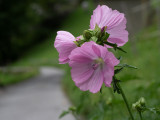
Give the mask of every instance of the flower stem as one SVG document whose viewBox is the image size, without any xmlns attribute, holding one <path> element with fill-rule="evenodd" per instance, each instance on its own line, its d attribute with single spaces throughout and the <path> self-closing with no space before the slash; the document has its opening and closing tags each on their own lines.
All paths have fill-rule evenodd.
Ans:
<svg viewBox="0 0 160 120">
<path fill-rule="evenodd" d="M 118 81 L 117 84 L 119 88 L 121 94 L 125 103 L 129 113 L 132 120 L 134 120 L 134 118 L 131 111 L 126 97 L 122 89 L 120 84 L 119 83 Z"/>
<path fill-rule="evenodd" d="M 141 112 L 139 110 L 138 114 L 139 112 L 140 120 L 143 120 Z"/>
</svg>

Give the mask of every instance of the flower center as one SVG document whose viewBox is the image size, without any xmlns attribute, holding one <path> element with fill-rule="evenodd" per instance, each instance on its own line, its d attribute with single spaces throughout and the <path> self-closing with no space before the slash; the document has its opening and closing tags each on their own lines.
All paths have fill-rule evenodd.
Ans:
<svg viewBox="0 0 160 120">
<path fill-rule="evenodd" d="M 102 58 L 97 58 L 99 59 L 95 59 L 92 64 L 92 67 L 95 71 L 99 66 L 100 68 L 101 69 L 102 69 L 104 64 L 104 62 Z"/>
</svg>

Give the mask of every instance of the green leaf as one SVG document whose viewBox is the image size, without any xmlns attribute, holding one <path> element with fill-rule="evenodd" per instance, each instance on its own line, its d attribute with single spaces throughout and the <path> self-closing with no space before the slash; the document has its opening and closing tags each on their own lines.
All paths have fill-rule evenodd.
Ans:
<svg viewBox="0 0 160 120">
<path fill-rule="evenodd" d="M 117 46 L 117 44 L 106 42 L 108 41 L 104 41 L 104 44 L 106 44 L 114 48 L 114 50 L 118 50 L 117 49 L 125 53 L 128 53 L 126 51 L 121 48 Z"/>
<path fill-rule="evenodd" d="M 115 74 L 116 74 L 120 73 L 123 69 L 125 67 L 121 67 L 121 68 L 115 70 L 114 73 Z"/>
<path fill-rule="evenodd" d="M 69 111 L 75 112 L 77 110 L 76 107 L 73 106 L 69 108 Z"/>
<path fill-rule="evenodd" d="M 146 109 L 155 114 L 159 114 L 160 116 L 160 108 L 148 108 Z"/>
<path fill-rule="evenodd" d="M 120 62 L 122 60 L 122 56 L 121 56 L 117 58 Z"/>
<path fill-rule="evenodd" d="M 83 103 L 82 103 L 78 105 L 77 109 L 77 113 L 81 113 L 79 112 L 81 111 L 83 107 Z"/>
<path fill-rule="evenodd" d="M 129 65 L 125 63 L 126 64 L 120 64 L 114 67 L 125 67 L 129 68 L 138 69 L 137 67 L 130 65 Z"/>
<path fill-rule="evenodd" d="M 115 48 L 125 53 L 128 53 L 126 51 L 119 47 Z"/>
<path fill-rule="evenodd" d="M 60 114 L 59 118 L 61 118 L 70 113 L 68 112 L 70 111 L 64 111 Z"/>
</svg>

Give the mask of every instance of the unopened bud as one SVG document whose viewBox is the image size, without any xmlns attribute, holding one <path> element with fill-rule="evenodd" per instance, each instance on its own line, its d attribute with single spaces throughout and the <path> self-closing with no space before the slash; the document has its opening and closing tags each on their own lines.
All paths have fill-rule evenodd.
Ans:
<svg viewBox="0 0 160 120">
<path fill-rule="evenodd" d="M 141 105 L 144 106 L 145 106 L 146 101 L 145 100 L 142 96 L 140 99 L 141 100 L 139 100 Z"/>
<path fill-rule="evenodd" d="M 88 41 L 92 36 L 91 31 L 87 30 L 85 30 L 83 34 L 84 38 L 86 38 Z"/>
<path fill-rule="evenodd" d="M 132 108 L 135 110 L 140 111 L 138 112 L 142 112 L 146 110 L 145 104 L 145 100 L 142 96 L 136 103 L 132 104 Z"/>
</svg>

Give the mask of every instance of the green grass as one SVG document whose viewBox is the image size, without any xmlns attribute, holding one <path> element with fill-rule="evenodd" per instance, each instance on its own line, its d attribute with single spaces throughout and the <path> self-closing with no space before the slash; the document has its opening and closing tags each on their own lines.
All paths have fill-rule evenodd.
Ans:
<svg viewBox="0 0 160 120">
<path fill-rule="evenodd" d="M 38 73 L 37 69 L 28 68 L 28 69 L 24 71 L 24 70 L 19 71 L 15 71 L 14 69 L 14 71 L 9 68 L 4 71 L 0 71 L 0 86 L 4 86 L 3 87 L 13 84 L 20 82 L 23 80 L 29 79 L 30 78 L 38 74 Z"/>
<path fill-rule="evenodd" d="M 40 66 L 53 66 L 65 69 L 66 73 L 62 83 L 64 90 L 72 102 L 74 106 L 81 108 L 79 114 L 84 116 L 88 120 L 128 120 L 128 116 L 129 116 L 122 99 L 120 95 L 116 94 L 113 94 L 113 90 L 111 88 L 107 88 L 103 86 L 103 91 L 101 95 L 101 93 L 93 94 L 88 92 L 83 92 L 78 89 L 75 85 L 71 78 L 70 73 L 70 68 L 66 65 L 58 65 L 58 54 L 53 46 L 55 35 L 56 37 L 56 31 L 50 39 L 36 46 L 32 49 L 25 53 L 23 57 L 16 62 L 9 66 L 27 66 L 37 68 Z M 159 63 L 160 56 L 159 49 L 160 51 L 158 37 L 148 37 L 149 34 L 156 30 L 156 25 L 153 25 L 139 33 L 135 38 L 136 47 L 134 47 L 130 41 L 123 47 L 127 52 L 127 54 L 119 52 L 115 52 L 116 56 L 123 56 L 121 63 L 127 63 L 131 65 L 137 66 L 139 68 L 136 70 L 124 68 L 123 72 L 118 75 L 118 79 L 122 80 L 121 84 L 128 98 L 130 105 L 138 100 L 142 95 L 146 99 L 148 107 L 160 107 L 160 80 L 159 76 L 160 70 L 160 61 Z M 78 36 L 84 32 L 82 31 L 89 28 L 89 22 L 91 14 L 84 11 L 78 8 L 64 21 L 64 23 L 59 30 L 63 30 L 68 31 L 72 33 L 76 36 Z M 143 117 L 144 115 L 144 120 L 159 120 L 160 116 L 152 114 L 148 112 L 144 112 Z M 139 120 L 138 115 L 135 111 L 134 114 L 136 116 L 136 120 Z M 136 52 L 133 52 L 133 48 L 135 49 Z M 12 75 L 7 73 L 6 75 Z"/>
</svg>

